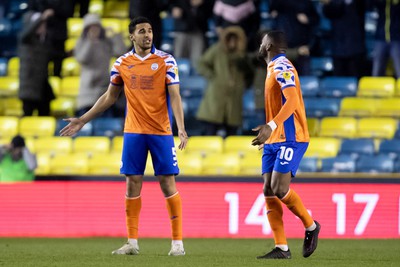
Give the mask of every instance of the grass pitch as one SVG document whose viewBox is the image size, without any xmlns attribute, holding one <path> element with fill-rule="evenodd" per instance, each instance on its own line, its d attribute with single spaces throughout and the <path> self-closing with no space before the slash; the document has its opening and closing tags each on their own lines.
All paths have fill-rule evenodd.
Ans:
<svg viewBox="0 0 400 267">
<path fill-rule="evenodd" d="M 140 255 L 132 256 L 111 255 L 111 251 L 123 245 L 126 239 L 116 238 L 93 238 L 71 239 L 36 238 L 0 238 L 0 266 L 81 266 L 138 266 L 143 267 L 147 266 L 180 267 L 236 266 L 240 267 L 265 266 L 294 266 L 298 267 L 305 266 L 309 267 L 320 266 L 360 266 L 364 267 L 371 266 L 399 266 L 400 258 L 400 239 L 378 240 L 342 240 L 321 239 L 317 250 L 312 256 L 306 259 L 301 256 L 302 240 L 298 239 L 289 239 L 289 244 L 292 254 L 292 260 L 257 260 L 256 256 L 261 255 L 273 248 L 273 241 L 261 239 L 185 239 L 186 256 L 180 257 L 167 256 L 170 246 L 170 239 L 143 239 L 139 240 L 140 250 Z"/>
</svg>

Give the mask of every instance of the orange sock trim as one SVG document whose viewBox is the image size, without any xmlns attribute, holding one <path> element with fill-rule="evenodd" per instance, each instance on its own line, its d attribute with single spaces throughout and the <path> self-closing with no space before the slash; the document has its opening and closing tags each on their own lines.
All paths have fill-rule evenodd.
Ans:
<svg viewBox="0 0 400 267">
<path fill-rule="evenodd" d="M 283 211 L 282 207 L 281 202 L 277 197 L 265 197 L 267 211 L 267 215 L 270 226 L 274 236 L 275 245 L 287 245 L 287 241 L 284 230 L 283 218 Z"/>
<path fill-rule="evenodd" d="M 180 196 L 178 192 L 173 195 L 169 197 L 166 198 L 166 204 L 171 223 L 172 239 L 173 240 L 182 240 L 182 205 Z"/>
<path fill-rule="evenodd" d="M 301 199 L 297 193 L 293 190 L 289 188 L 289 191 L 284 198 L 280 200 L 287 206 L 289 210 L 291 210 L 293 214 L 300 218 L 303 223 L 304 227 L 306 228 L 310 227 L 313 223 L 314 222 L 312 218 L 306 209 Z"/>
<path fill-rule="evenodd" d="M 139 217 L 142 204 L 141 202 L 141 198 L 140 196 L 136 198 L 126 198 L 125 202 L 126 212 L 126 227 L 127 225 L 128 238 L 134 239 L 138 239 L 138 233 Z"/>
</svg>

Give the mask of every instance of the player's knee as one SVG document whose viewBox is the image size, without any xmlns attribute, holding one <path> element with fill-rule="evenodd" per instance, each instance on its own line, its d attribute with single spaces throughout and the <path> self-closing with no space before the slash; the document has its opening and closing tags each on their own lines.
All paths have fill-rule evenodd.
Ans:
<svg viewBox="0 0 400 267">
<path fill-rule="evenodd" d="M 280 199 L 282 199 L 287 193 L 289 189 L 289 188 L 285 187 L 287 186 L 280 185 L 279 184 L 273 187 L 272 188 L 273 194 Z"/>
</svg>

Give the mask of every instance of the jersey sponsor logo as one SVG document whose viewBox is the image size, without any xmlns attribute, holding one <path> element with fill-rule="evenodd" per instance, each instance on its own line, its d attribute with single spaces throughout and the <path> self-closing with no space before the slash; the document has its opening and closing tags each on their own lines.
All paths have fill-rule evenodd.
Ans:
<svg viewBox="0 0 400 267">
<path fill-rule="evenodd" d="M 157 70 L 159 66 L 158 65 L 157 63 L 153 63 L 151 66 L 152 71 L 153 70 Z"/>
</svg>

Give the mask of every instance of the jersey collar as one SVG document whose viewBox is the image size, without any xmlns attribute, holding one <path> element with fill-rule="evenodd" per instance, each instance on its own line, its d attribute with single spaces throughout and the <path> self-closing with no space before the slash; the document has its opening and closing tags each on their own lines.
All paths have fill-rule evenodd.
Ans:
<svg viewBox="0 0 400 267">
<path fill-rule="evenodd" d="M 138 58 L 142 60 L 142 61 L 146 59 L 150 56 L 155 53 L 156 49 L 154 45 L 155 44 L 153 44 L 149 54 L 142 58 L 142 57 L 137 54 L 136 54 L 134 46 L 133 45 L 132 52 L 133 54 Z"/>
<path fill-rule="evenodd" d="M 271 62 L 282 56 L 285 57 L 285 54 L 283 53 L 281 53 L 272 58 Z"/>
</svg>

